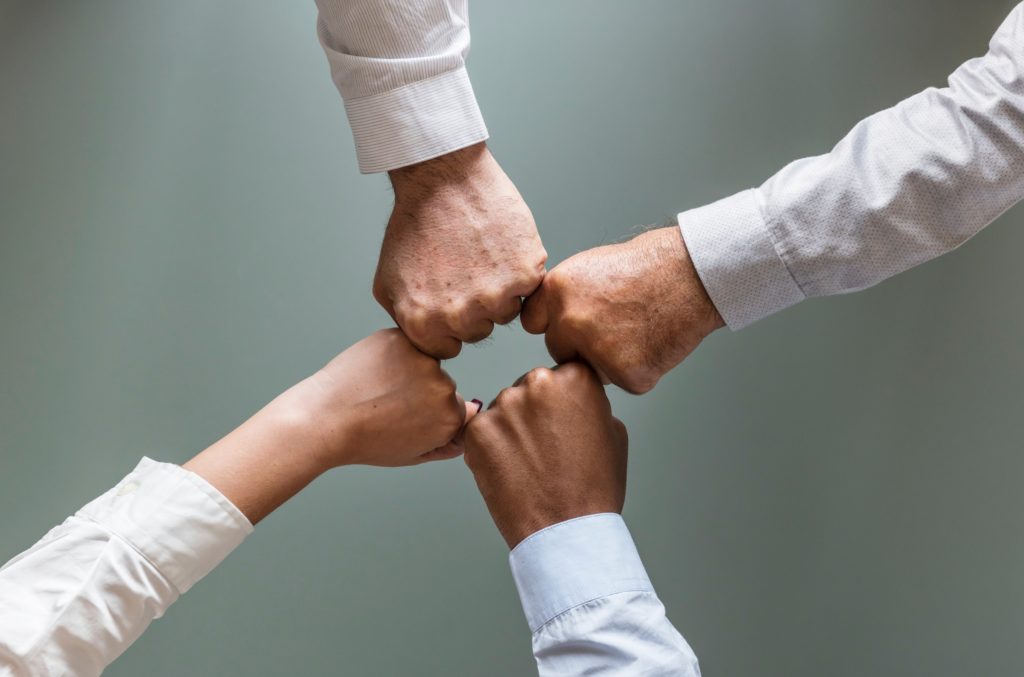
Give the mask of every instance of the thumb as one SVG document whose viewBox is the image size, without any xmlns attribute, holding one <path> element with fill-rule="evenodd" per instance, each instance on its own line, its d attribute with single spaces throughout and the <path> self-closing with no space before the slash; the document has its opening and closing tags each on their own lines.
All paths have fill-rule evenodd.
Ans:
<svg viewBox="0 0 1024 677">
<path fill-rule="evenodd" d="M 549 323 L 547 302 L 547 276 L 540 286 L 533 294 L 525 299 L 520 317 L 523 328 L 531 334 L 542 334 L 546 332 Z"/>
<path fill-rule="evenodd" d="M 456 393 L 456 398 L 461 408 L 464 408 L 465 412 L 465 418 L 463 423 L 463 427 L 469 423 L 472 418 L 482 410 L 483 404 L 480 400 L 476 399 L 465 401 L 461 394 Z"/>
<path fill-rule="evenodd" d="M 450 443 L 461 449 L 463 434 L 467 425 L 483 408 L 483 404 L 481 400 L 475 398 L 467 402 L 463 398 L 460 394 L 456 393 L 456 397 L 465 409 L 465 418 L 463 424 Z"/>
<path fill-rule="evenodd" d="M 465 426 L 475 416 L 479 413 L 483 406 L 482 402 L 476 398 L 467 402 L 460 394 L 456 393 L 456 398 L 460 405 L 465 411 L 465 417 L 463 425 L 453 439 L 443 446 L 425 453 L 419 457 L 420 462 L 447 460 L 458 457 L 463 453 L 462 436 Z"/>
</svg>

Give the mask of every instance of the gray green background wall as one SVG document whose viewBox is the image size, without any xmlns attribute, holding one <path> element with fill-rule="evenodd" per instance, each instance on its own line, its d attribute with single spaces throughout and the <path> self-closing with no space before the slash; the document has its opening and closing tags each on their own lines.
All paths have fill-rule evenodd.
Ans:
<svg viewBox="0 0 1024 677">
<path fill-rule="evenodd" d="M 186 0 L 171 2 L 5 0 L 0 8 L 0 562 L 8 559 L 131 469 L 142 454 L 181 463 L 246 417 L 266 400 L 387 320 L 370 297 L 370 283 L 391 197 L 384 177 L 358 175 L 347 124 L 314 33 L 314 3 Z M 631 431 L 631 475 L 626 517 L 670 616 L 693 645 L 708 676 L 1017 675 L 1024 673 L 1024 496 L 1023 213 L 1017 208 L 960 251 L 858 295 L 809 302 L 738 333 L 717 333 L 648 397 L 612 393 L 614 407 Z M 493 136 L 491 147 L 532 206 L 552 262 L 764 180 L 792 158 L 825 152 L 860 118 L 943 79 L 962 61 L 980 53 L 1013 2 L 1002 0 L 473 1 L 471 73 Z M 461 461 L 402 471 L 344 469 L 327 475 L 267 521 L 228 561 L 176 605 L 108 673 L 112 675 L 527 675 L 532 669 L 528 635 L 505 562 L 506 552 Z M 547 362 L 542 340 L 512 327 L 447 366 L 466 395 L 488 399 L 525 369 Z"/>
</svg>

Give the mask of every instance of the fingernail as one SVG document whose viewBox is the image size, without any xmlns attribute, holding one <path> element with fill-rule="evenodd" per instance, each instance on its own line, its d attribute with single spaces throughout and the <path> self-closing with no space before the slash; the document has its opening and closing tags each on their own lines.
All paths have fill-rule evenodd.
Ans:
<svg viewBox="0 0 1024 677">
<path fill-rule="evenodd" d="M 483 402 L 478 399 L 472 399 L 471 401 L 472 403 L 477 405 L 477 413 L 478 413 L 482 410 L 483 406 Z"/>
</svg>

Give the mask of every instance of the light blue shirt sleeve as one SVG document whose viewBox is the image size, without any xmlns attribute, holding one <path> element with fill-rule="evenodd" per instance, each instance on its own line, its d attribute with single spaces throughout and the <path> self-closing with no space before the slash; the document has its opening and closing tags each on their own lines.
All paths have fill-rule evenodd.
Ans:
<svg viewBox="0 0 1024 677">
<path fill-rule="evenodd" d="M 519 544 L 510 555 L 511 569 L 532 635 L 533 650 L 541 677 L 560 675 L 671 675 L 675 677 L 700 677 L 698 661 L 690 646 L 669 621 L 644 568 L 625 523 L 619 514 L 597 514 L 562 522 L 535 533 Z"/>
</svg>

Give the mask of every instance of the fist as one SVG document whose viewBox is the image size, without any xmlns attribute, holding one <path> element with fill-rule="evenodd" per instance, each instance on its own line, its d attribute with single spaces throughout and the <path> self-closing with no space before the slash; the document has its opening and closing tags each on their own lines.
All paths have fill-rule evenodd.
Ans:
<svg viewBox="0 0 1024 677">
<path fill-rule="evenodd" d="M 724 325 L 692 265 L 678 227 L 668 227 L 644 233 L 628 242 L 595 248 L 573 256 L 549 271 L 537 292 L 527 299 L 522 316 L 523 328 L 534 334 L 545 333 L 545 341 L 552 358 L 559 363 L 580 359 L 589 363 L 605 382 L 611 382 L 636 395 L 653 389 L 662 376 L 682 361 L 711 331 Z"/>
<path fill-rule="evenodd" d="M 467 405 L 456 391 L 455 383 L 435 359 L 417 350 L 398 329 L 390 329 L 377 332 L 350 347 L 299 386 L 311 422 L 321 443 L 322 465 L 328 467 L 352 464 L 383 466 L 403 466 L 458 456 L 462 449 L 455 441 L 464 423 L 479 408 L 474 404 Z"/>
<path fill-rule="evenodd" d="M 610 405 L 597 375 L 583 363 L 569 363 L 553 369 L 535 368 L 509 388 L 502 391 L 488 409 L 467 425 L 464 434 L 465 458 L 496 525 L 510 548 L 540 529 L 576 517 L 607 512 L 621 513 L 625 495 L 628 438 L 623 424 L 612 416 Z"/>
<path fill-rule="evenodd" d="M 489 336 L 495 324 L 510 323 L 521 311 L 521 298 L 532 293 L 543 279 L 547 256 L 530 211 L 517 190 L 482 143 L 390 174 L 395 191 L 395 205 L 383 242 L 373 288 L 375 298 L 395 320 L 416 347 L 439 359 L 456 357 L 463 342 L 476 342 Z"/>
</svg>

